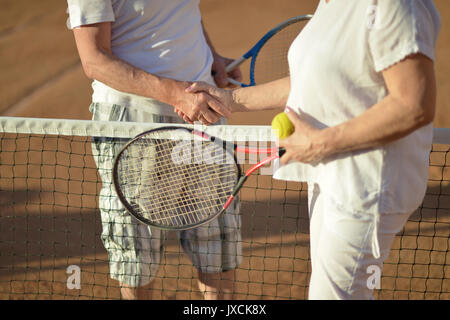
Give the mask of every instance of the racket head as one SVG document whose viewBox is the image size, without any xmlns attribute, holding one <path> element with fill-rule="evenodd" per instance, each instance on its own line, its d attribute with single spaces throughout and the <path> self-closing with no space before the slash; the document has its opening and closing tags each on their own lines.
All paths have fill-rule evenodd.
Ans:
<svg viewBox="0 0 450 320">
<path fill-rule="evenodd" d="M 309 20 L 313 17 L 311 14 L 294 17 L 285 21 L 269 31 L 245 56 L 251 58 L 250 69 L 250 84 L 245 86 L 252 86 L 256 84 L 262 84 L 289 76 L 288 51 L 293 41 L 300 33 Z"/>
<path fill-rule="evenodd" d="M 221 140 L 212 138 L 199 131 L 190 128 L 174 126 L 170 127 L 162 127 L 144 132 L 131 140 L 124 146 L 116 157 L 113 169 L 113 182 L 118 197 L 129 213 L 142 223 L 164 230 L 184 230 L 197 227 L 210 221 L 219 215 L 224 211 L 223 206 L 232 192 L 241 174 L 233 148 L 223 144 Z"/>
</svg>

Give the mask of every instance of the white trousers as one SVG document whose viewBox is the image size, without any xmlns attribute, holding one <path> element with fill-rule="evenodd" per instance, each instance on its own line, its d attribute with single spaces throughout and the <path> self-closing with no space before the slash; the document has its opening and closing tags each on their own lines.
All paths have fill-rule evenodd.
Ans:
<svg viewBox="0 0 450 320">
<path fill-rule="evenodd" d="M 411 213 L 387 214 L 381 214 L 376 217 L 370 214 L 347 212 L 341 208 L 336 208 L 316 184 L 309 184 L 309 192 L 310 238 L 312 271 L 309 290 L 309 300 L 348 300 L 353 299 L 360 300 L 373 299 L 373 289 L 378 287 L 381 283 L 381 273 L 384 260 L 388 257 L 391 246 L 396 234 L 401 231 Z"/>
</svg>

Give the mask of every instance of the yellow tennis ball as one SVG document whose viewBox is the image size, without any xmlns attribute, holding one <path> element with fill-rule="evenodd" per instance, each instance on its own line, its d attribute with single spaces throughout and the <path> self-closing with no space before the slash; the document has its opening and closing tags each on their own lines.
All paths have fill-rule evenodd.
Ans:
<svg viewBox="0 0 450 320">
<path fill-rule="evenodd" d="M 294 131 L 294 126 L 285 112 L 283 112 L 278 114 L 273 118 L 272 123 L 272 128 L 278 136 L 279 139 L 283 139 L 286 138 L 291 135 Z"/>
</svg>

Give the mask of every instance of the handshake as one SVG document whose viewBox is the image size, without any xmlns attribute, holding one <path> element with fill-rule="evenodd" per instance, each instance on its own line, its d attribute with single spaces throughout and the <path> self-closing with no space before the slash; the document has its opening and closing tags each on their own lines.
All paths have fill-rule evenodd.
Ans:
<svg viewBox="0 0 450 320">
<path fill-rule="evenodd" d="M 174 107 L 178 115 L 186 122 L 192 124 L 195 122 L 200 122 L 205 125 L 210 125 L 218 122 L 221 117 L 229 118 L 233 112 L 239 111 L 237 105 L 233 99 L 233 90 L 230 90 L 219 88 L 204 82 L 195 82 L 193 83 L 188 83 L 187 87 L 184 90 L 184 94 L 180 92 L 180 97 Z"/>
<path fill-rule="evenodd" d="M 239 67 L 226 73 L 226 66 L 234 60 L 222 57 L 216 54 L 212 68 L 215 82 L 217 87 L 204 82 L 183 82 L 177 87 L 172 105 L 179 116 L 188 123 L 200 122 L 205 125 L 210 125 L 219 121 L 221 117 L 229 118 L 233 112 L 238 111 L 237 107 L 233 102 L 233 90 L 226 90 L 231 88 L 228 78 L 231 78 L 237 81 L 242 81 L 242 75 Z"/>
</svg>

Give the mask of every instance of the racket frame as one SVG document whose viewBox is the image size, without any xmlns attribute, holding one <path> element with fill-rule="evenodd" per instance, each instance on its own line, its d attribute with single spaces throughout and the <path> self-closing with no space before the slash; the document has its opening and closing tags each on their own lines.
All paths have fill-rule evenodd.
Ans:
<svg viewBox="0 0 450 320">
<path fill-rule="evenodd" d="M 201 137 L 206 140 L 216 144 L 223 148 L 227 153 L 233 156 L 234 164 L 237 170 L 235 186 L 238 182 L 242 175 L 241 167 L 238 165 L 235 151 L 236 145 L 230 143 L 214 137 L 210 136 L 203 132 L 195 129 L 183 126 L 163 126 L 143 132 L 126 143 L 115 157 L 113 169 L 113 184 L 117 195 L 120 201 L 129 213 L 140 222 L 153 227 L 163 230 L 174 230 L 176 231 L 187 230 L 201 226 L 209 222 L 224 212 L 227 208 L 224 207 L 219 211 L 209 216 L 208 218 L 197 223 L 184 226 L 165 226 L 155 223 L 150 220 L 145 218 L 141 215 L 136 213 L 132 206 L 128 201 L 119 186 L 118 175 L 119 161 L 121 156 L 129 146 L 142 137 L 156 131 L 173 130 L 185 130 L 196 135 Z M 231 149 L 234 152 L 230 152 Z"/>
</svg>

